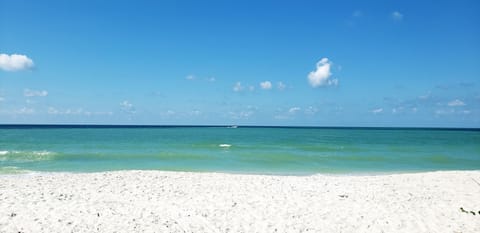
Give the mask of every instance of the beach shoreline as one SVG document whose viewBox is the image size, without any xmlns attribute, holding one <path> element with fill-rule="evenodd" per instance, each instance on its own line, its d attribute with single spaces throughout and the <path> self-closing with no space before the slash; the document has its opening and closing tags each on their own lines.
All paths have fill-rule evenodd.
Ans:
<svg viewBox="0 0 480 233">
<path fill-rule="evenodd" d="M 0 180 L 0 232 L 290 232 L 480 232 L 480 171 L 447 171 L 391 174 L 318 174 L 303 176 L 213 173 L 201 172 L 140 171 L 136 170 L 89 173 L 53 173 L 1 174 Z"/>
</svg>

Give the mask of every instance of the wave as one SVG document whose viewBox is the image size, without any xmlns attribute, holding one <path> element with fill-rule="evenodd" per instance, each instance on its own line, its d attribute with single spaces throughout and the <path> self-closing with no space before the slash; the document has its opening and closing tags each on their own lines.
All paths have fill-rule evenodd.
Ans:
<svg viewBox="0 0 480 233">
<path fill-rule="evenodd" d="M 19 168 L 20 167 L 12 166 L 7 166 L 3 167 L 0 167 L 0 174 L 21 174 L 28 173 L 32 172 L 32 171 Z"/>
<path fill-rule="evenodd" d="M 0 161 L 4 161 L 25 162 L 40 161 L 47 160 L 52 160 L 56 154 L 55 152 L 43 150 L 41 151 L 19 151 L 13 150 L 15 151 L 0 151 Z"/>
</svg>

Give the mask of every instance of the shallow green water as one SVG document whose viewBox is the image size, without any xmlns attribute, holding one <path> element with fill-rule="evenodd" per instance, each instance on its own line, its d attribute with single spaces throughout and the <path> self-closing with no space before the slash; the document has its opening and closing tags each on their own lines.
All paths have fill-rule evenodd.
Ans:
<svg viewBox="0 0 480 233">
<path fill-rule="evenodd" d="M 75 128 L 49 126 L 35 127 L 14 127 L 0 126 L 0 173 L 12 173 L 28 171 L 53 171 L 86 172 L 137 169 L 171 170 L 178 171 L 211 171 L 220 172 L 296 174 L 327 173 L 362 173 L 449 170 L 480 170 L 480 131 L 476 130 L 404 129 L 326 128 L 269 128 L 183 127 L 113 127 Z"/>
</svg>

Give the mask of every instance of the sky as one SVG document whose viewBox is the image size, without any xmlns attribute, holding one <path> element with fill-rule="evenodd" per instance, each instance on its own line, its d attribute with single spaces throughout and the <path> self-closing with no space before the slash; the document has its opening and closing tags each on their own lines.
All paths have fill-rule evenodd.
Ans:
<svg viewBox="0 0 480 233">
<path fill-rule="evenodd" d="M 0 124 L 144 124 L 167 125 L 250 125 L 424 127 L 480 127 L 480 1 L 407 1 L 403 0 L 363 1 L 167 1 L 52 1 L 0 0 Z"/>
</svg>

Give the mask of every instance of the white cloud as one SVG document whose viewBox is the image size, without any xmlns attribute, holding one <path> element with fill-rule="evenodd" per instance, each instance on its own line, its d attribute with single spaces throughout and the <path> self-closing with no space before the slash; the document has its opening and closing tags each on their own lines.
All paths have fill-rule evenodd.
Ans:
<svg viewBox="0 0 480 233">
<path fill-rule="evenodd" d="M 185 76 L 186 81 L 187 80 L 192 81 L 200 80 L 198 81 L 214 82 L 216 81 L 216 78 L 214 77 L 202 78 L 192 74 Z"/>
<path fill-rule="evenodd" d="M 278 82 L 277 85 L 277 89 L 279 90 L 283 90 L 287 87 L 286 86 L 283 82 Z"/>
<path fill-rule="evenodd" d="M 330 70 L 331 70 L 331 65 L 332 63 L 327 59 L 329 58 L 322 58 L 316 65 L 316 70 L 309 73 L 308 76 L 308 80 L 311 86 L 314 87 L 336 85 L 338 85 L 338 80 L 336 79 L 330 79 L 330 78 L 332 74 Z"/>
<path fill-rule="evenodd" d="M 450 109 L 439 109 L 435 110 L 435 114 L 437 117 L 445 115 L 447 116 L 447 115 L 451 116 L 458 115 L 468 115 L 472 113 L 470 110 L 465 110 L 459 111 L 452 108 L 448 108 Z"/>
<path fill-rule="evenodd" d="M 258 109 L 258 107 L 249 105 L 245 107 L 244 108 L 244 109 L 236 111 L 231 111 L 227 114 L 229 115 L 231 119 L 236 120 L 245 120 L 249 119 L 255 114 Z"/>
<path fill-rule="evenodd" d="M 163 118 L 164 117 L 171 117 L 176 115 L 178 113 L 173 110 L 170 109 L 162 112 L 160 112 L 160 114 Z"/>
<path fill-rule="evenodd" d="M 398 21 L 402 21 L 404 16 L 404 15 L 397 11 L 395 11 L 391 13 L 391 16 L 393 20 Z"/>
<path fill-rule="evenodd" d="M 297 112 L 301 110 L 301 108 L 299 107 L 293 107 L 289 109 L 288 112 L 290 114 L 295 114 Z"/>
<path fill-rule="evenodd" d="M 242 91 L 244 88 L 241 84 L 241 82 L 237 82 L 237 84 L 236 82 L 233 88 L 233 91 L 238 92 Z"/>
<path fill-rule="evenodd" d="M 319 110 L 318 108 L 311 106 L 308 107 L 304 110 L 306 111 L 304 111 L 306 115 L 310 115 L 311 116 L 316 114 Z"/>
<path fill-rule="evenodd" d="M 249 119 L 254 113 L 254 111 L 250 110 L 246 110 L 242 111 L 234 112 L 229 112 L 230 117 L 235 120 L 244 119 Z"/>
<path fill-rule="evenodd" d="M 55 115 L 60 114 L 60 111 L 53 107 L 49 107 L 47 110 L 47 113 L 53 115 Z"/>
<path fill-rule="evenodd" d="M 260 87 L 265 90 L 268 90 L 272 88 L 272 85 L 270 81 L 265 81 L 260 83 Z"/>
<path fill-rule="evenodd" d="M 4 97 L 0 97 L 0 102 L 6 101 L 5 100 L 5 98 Z"/>
<path fill-rule="evenodd" d="M 201 111 L 197 110 L 193 110 L 189 112 L 189 115 L 197 116 L 201 114 Z"/>
<path fill-rule="evenodd" d="M 36 90 L 24 89 L 24 96 L 27 97 L 44 97 L 48 95 L 48 91 L 44 90 Z"/>
<path fill-rule="evenodd" d="M 394 114 L 399 113 L 403 113 L 405 109 L 403 106 L 398 106 L 400 107 L 396 107 L 392 108 L 392 113 Z"/>
<path fill-rule="evenodd" d="M 456 99 L 454 100 L 453 100 L 449 102 L 448 101 L 448 106 L 455 107 L 460 106 L 464 106 L 466 105 L 463 101 Z"/>
<path fill-rule="evenodd" d="M 83 113 L 83 109 L 81 108 L 77 108 L 79 109 L 67 109 L 65 113 L 71 115 L 78 115 Z"/>
<path fill-rule="evenodd" d="M 10 55 L 6 54 L 0 54 L 0 69 L 7 71 L 15 71 L 26 70 L 32 68 L 33 68 L 34 64 L 32 60 L 25 55 L 15 54 Z"/>
<path fill-rule="evenodd" d="M 383 112 L 383 108 L 379 108 L 377 109 L 373 109 L 371 112 L 374 114 L 378 114 Z"/>
<path fill-rule="evenodd" d="M 419 96 L 418 98 L 422 100 L 426 100 L 430 98 L 431 98 L 431 92 L 428 92 L 427 94 Z"/>
<path fill-rule="evenodd" d="M 60 110 L 53 107 L 49 107 L 47 110 L 47 113 L 51 115 L 83 115 L 87 116 L 102 115 L 113 115 L 113 112 L 108 111 L 106 112 L 97 112 L 85 111 L 85 110 L 81 108 L 71 109 Z"/>
<path fill-rule="evenodd" d="M 122 108 L 132 108 L 133 106 L 133 104 L 129 103 L 131 102 L 124 100 L 126 101 L 121 102 L 120 105 Z"/>
<path fill-rule="evenodd" d="M 455 113 L 455 110 L 453 109 L 437 109 L 439 110 L 435 110 L 435 115 L 439 116 L 442 115 L 450 115 Z"/>
<path fill-rule="evenodd" d="M 70 115 L 79 115 L 83 113 L 83 109 L 82 108 L 78 108 L 76 109 L 67 109 L 65 112 L 65 114 Z"/>
<path fill-rule="evenodd" d="M 80 115 L 84 114 L 84 110 L 82 108 L 72 109 L 66 109 L 65 111 L 61 111 L 53 107 L 49 107 L 47 110 L 47 113 L 53 115 Z"/>
<path fill-rule="evenodd" d="M 244 86 L 240 83 L 242 82 L 236 82 L 233 87 L 233 91 L 236 92 L 248 91 L 252 92 L 255 91 L 255 86 L 251 85 L 247 86 Z"/>
<path fill-rule="evenodd" d="M 133 105 L 133 104 L 126 100 L 124 100 L 124 101 L 120 103 L 121 110 L 127 113 L 133 113 L 131 114 L 135 113 L 135 109 Z"/>
<path fill-rule="evenodd" d="M 275 119 L 282 120 L 287 120 L 294 119 L 297 115 L 302 109 L 300 107 L 294 106 L 296 107 L 292 107 L 287 110 L 281 108 L 277 109 L 278 114 L 274 116 Z M 307 111 L 306 109 L 305 111 Z"/>
<path fill-rule="evenodd" d="M 24 107 L 20 109 L 15 111 L 14 113 L 17 114 L 26 115 L 30 115 L 35 113 L 35 110 L 32 108 L 28 108 Z"/>
</svg>

